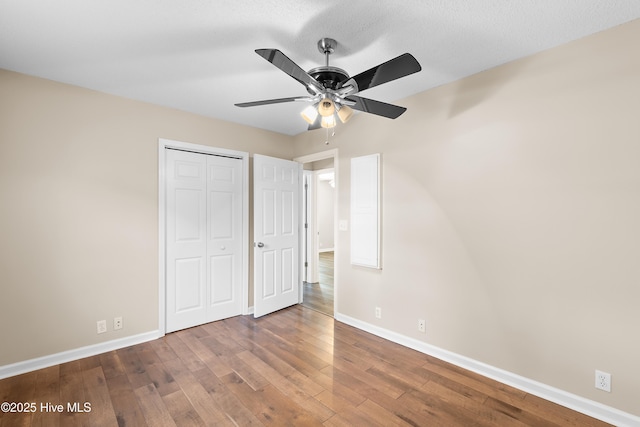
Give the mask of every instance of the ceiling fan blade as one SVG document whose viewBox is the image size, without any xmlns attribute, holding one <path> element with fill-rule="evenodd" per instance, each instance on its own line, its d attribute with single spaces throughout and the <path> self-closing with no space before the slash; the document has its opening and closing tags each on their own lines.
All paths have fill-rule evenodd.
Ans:
<svg viewBox="0 0 640 427">
<path fill-rule="evenodd" d="M 324 91 L 324 87 L 316 80 L 285 55 L 279 49 L 257 49 L 255 52 L 284 72 L 286 73 L 305 86 L 316 94 L 320 94 Z"/>
<path fill-rule="evenodd" d="M 344 99 L 356 103 L 351 106 L 353 109 L 377 115 L 393 119 L 397 118 L 406 111 L 406 108 L 370 99 L 354 96 L 350 96 Z"/>
<path fill-rule="evenodd" d="M 421 70 L 421 66 L 411 54 L 406 53 L 399 56 L 379 65 L 361 73 L 344 82 L 342 86 L 347 86 L 352 79 L 357 85 L 357 91 L 361 92 L 367 89 L 404 77 L 417 72 Z"/>
<path fill-rule="evenodd" d="M 283 98 L 266 100 L 249 102 L 241 103 L 237 103 L 233 105 L 240 107 L 249 107 L 265 105 L 273 104 L 290 102 L 299 101 L 309 101 L 314 98 L 304 97 L 290 97 L 286 98 Z"/>
</svg>

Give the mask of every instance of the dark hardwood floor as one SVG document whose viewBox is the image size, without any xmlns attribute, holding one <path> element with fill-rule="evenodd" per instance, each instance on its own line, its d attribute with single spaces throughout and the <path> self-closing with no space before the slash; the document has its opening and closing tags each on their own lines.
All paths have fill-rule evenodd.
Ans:
<svg viewBox="0 0 640 427">
<path fill-rule="evenodd" d="M 335 321 L 330 317 L 298 305 L 258 319 L 248 316 L 236 317 L 169 334 L 161 339 L 17 376 L 0 381 L 0 402 L 35 403 L 37 410 L 31 413 L 0 413 L 0 426 L 206 426 L 290 425 L 303 426 L 599 426 L 607 425 L 591 418 Z M 67 405 L 76 402 L 85 410 L 84 402 L 90 403 L 90 412 L 70 412 Z M 62 412 L 47 412 L 41 407 L 47 403 L 64 406 Z"/>
<path fill-rule="evenodd" d="M 304 283 L 303 306 L 319 311 L 333 317 L 334 313 L 334 252 L 320 252 L 319 257 L 318 271 L 319 277 L 319 283 Z"/>
</svg>

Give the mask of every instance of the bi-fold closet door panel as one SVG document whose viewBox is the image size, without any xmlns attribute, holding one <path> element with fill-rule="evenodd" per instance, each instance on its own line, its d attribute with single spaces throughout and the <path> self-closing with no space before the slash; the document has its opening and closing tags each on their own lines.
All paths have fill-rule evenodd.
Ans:
<svg viewBox="0 0 640 427">
<path fill-rule="evenodd" d="M 242 310 L 242 202 L 242 159 L 182 151 L 173 149 L 166 149 L 166 264 L 166 331 L 170 332 L 241 314 Z"/>
</svg>

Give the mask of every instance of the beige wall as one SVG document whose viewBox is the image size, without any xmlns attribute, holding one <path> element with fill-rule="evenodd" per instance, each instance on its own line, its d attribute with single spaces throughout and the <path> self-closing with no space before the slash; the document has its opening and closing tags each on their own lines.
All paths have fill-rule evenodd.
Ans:
<svg viewBox="0 0 640 427">
<path fill-rule="evenodd" d="M 285 136 L 53 82 L 0 70 L 0 325 L 0 366 L 93 344 L 155 330 L 158 326 L 158 137 L 287 158 L 292 158 L 291 138 Z M 114 316 L 124 316 L 124 330 L 113 332 L 111 323 Z M 108 319 L 109 333 L 96 335 L 98 319 Z"/>
<path fill-rule="evenodd" d="M 639 21 L 471 77 L 400 101 L 410 110 L 396 122 L 360 114 L 338 132 L 328 148 L 340 148 L 339 219 L 349 219 L 349 157 L 382 152 L 383 202 L 382 271 L 353 267 L 349 263 L 349 232 L 338 232 L 338 312 L 638 415 L 637 397 L 640 393 L 640 346 L 637 329 L 640 324 L 640 166 L 640 56 L 632 41 L 640 39 Z M 0 359 L 2 365 L 157 329 L 158 325 L 157 140 L 161 137 L 288 158 L 326 150 L 321 132 L 309 132 L 292 138 L 0 70 L 0 321 L 2 325 Z M 96 336 L 95 321 L 123 315 L 125 329 Z M 595 368 L 613 373 L 613 391 L 609 394 L 593 389 Z M 417 333 L 417 318 L 427 318 L 427 334 Z M 383 319 L 374 319 L 374 306 L 383 308 Z"/>
<path fill-rule="evenodd" d="M 349 264 L 349 232 L 339 232 L 337 246 L 338 312 L 640 416 L 640 338 L 640 124 L 640 54 L 634 42 L 640 39 L 640 20 L 567 45 L 420 94 L 398 102 L 409 110 L 396 121 L 361 114 L 339 129 L 329 148 L 339 148 L 339 219 L 349 219 L 349 157 L 382 152 L 382 271 L 363 269 Z M 327 150 L 322 130 L 296 136 L 296 156 Z M 611 394 L 594 389 L 594 369 L 613 374 Z M 416 331 L 419 317 L 427 320 L 427 334 Z M 382 320 L 374 317 L 374 306 L 382 307 Z"/>
</svg>

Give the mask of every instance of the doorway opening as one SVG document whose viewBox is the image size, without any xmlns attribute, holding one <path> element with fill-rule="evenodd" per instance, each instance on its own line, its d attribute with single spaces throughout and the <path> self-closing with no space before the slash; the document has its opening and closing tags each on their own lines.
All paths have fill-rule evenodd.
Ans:
<svg viewBox="0 0 640 427">
<path fill-rule="evenodd" d="M 302 247 L 303 257 L 301 269 L 303 279 L 302 284 L 301 301 L 302 305 L 333 317 L 335 313 L 336 304 L 336 289 L 337 283 L 335 271 L 335 262 L 337 249 L 337 184 L 338 180 L 337 171 L 337 149 L 295 159 L 303 165 L 303 224 Z"/>
</svg>

